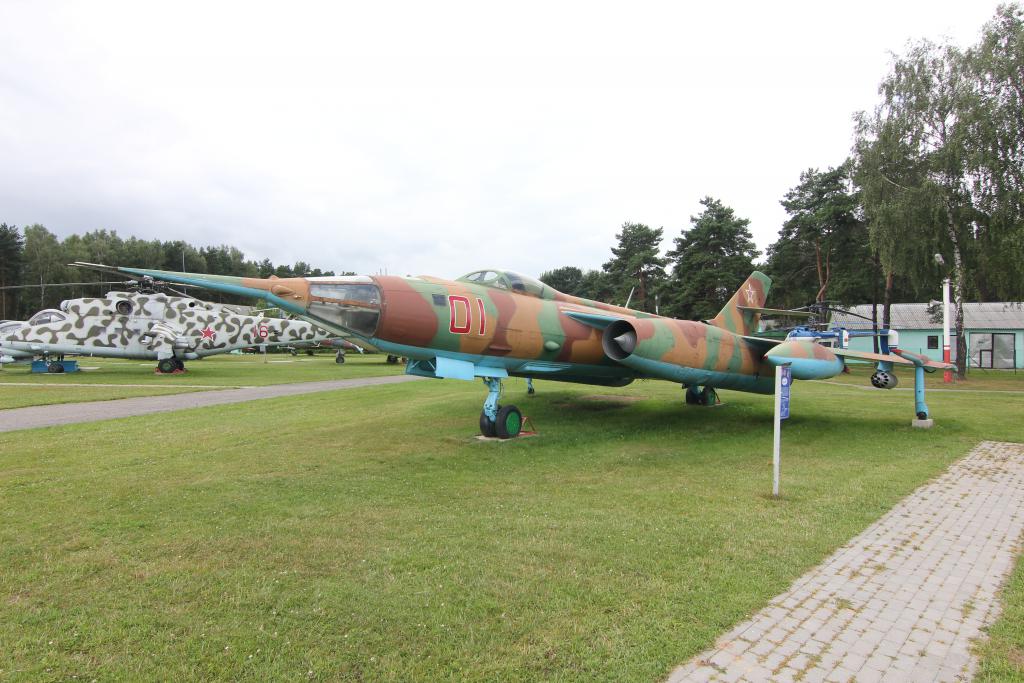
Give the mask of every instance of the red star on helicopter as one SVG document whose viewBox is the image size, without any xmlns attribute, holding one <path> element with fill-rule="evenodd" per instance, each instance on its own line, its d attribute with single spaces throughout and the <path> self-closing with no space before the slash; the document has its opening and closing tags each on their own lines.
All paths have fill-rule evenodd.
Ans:
<svg viewBox="0 0 1024 683">
<path fill-rule="evenodd" d="M 201 330 L 202 339 L 215 339 L 216 332 L 209 326 Z"/>
</svg>

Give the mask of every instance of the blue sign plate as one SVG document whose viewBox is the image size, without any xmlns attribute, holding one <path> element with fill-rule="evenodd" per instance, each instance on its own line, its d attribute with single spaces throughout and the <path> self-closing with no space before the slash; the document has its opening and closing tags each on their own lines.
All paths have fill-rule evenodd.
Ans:
<svg viewBox="0 0 1024 683">
<path fill-rule="evenodd" d="M 780 419 L 787 419 L 790 415 L 790 391 L 792 378 L 791 367 L 784 365 L 781 369 L 781 382 L 780 405 Z"/>
</svg>

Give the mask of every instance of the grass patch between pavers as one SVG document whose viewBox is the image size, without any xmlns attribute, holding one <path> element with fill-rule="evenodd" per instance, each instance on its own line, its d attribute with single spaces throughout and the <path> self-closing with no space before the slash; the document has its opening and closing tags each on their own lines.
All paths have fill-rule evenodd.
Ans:
<svg viewBox="0 0 1024 683">
<path fill-rule="evenodd" d="M 783 438 L 782 500 L 770 499 L 772 398 L 721 391 L 724 405 L 712 409 L 685 406 L 678 386 L 644 381 L 618 391 L 538 382 L 538 396 L 528 399 L 522 381 L 509 382 L 503 402 L 518 404 L 542 432 L 537 438 L 483 444 L 474 439 L 484 388 L 473 383 L 423 381 L 0 435 L 0 676 L 29 679 L 352 680 L 658 680 L 785 589 L 795 579 L 983 439 L 1024 441 L 1019 401 L 998 395 L 936 392 L 928 397 L 937 425 L 931 430 L 911 429 L 912 397 L 894 391 L 867 395 L 852 387 L 797 382 Z M 622 401 L 588 400 L 594 394 L 622 396 Z"/>
</svg>

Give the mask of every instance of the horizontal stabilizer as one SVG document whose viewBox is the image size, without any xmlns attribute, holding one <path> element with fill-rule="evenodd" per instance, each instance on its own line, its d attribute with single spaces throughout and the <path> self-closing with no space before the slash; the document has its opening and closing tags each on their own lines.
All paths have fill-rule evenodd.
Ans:
<svg viewBox="0 0 1024 683">
<path fill-rule="evenodd" d="M 775 315 L 795 317 L 802 317 L 809 318 L 815 314 L 807 311 L 795 311 L 783 309 L 765 308 L 759 307 L 743 306 L 741 305 L 737 307 L 740 311 L 759 313 L 763 315 Z"/>
</svg>

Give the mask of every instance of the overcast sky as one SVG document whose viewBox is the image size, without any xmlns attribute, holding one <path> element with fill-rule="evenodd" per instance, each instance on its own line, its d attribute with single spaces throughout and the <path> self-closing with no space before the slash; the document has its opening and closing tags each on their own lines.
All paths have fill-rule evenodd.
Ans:
<svg viewBox="0 0 1024 683">
<path fill-rule="evenodd" d="M 665 228 L 666 250 L 710 194 L 748 218 L 760 250 L 772 242 L 786 216 L 778 202 L 806 168 L 838 165 L 850 151 L 854 111 L 873 108 L 892 51 L 902 51 L 909 39 L 947 37 L 960 44 L 972 43 L 998 3 L 985 0 L 706 3 L 582 2 L 234 3 L 47 2 L 0 1 L 0 221 L 20 225 L 42 223 L 59 236 L 101 228 L 141 237 L 238 246 L 251 258 L 373 273 L 456 275 L 485 265 L 534 273 L 562 265 L 601 266 L 624 220 Z"/>
</svg>

